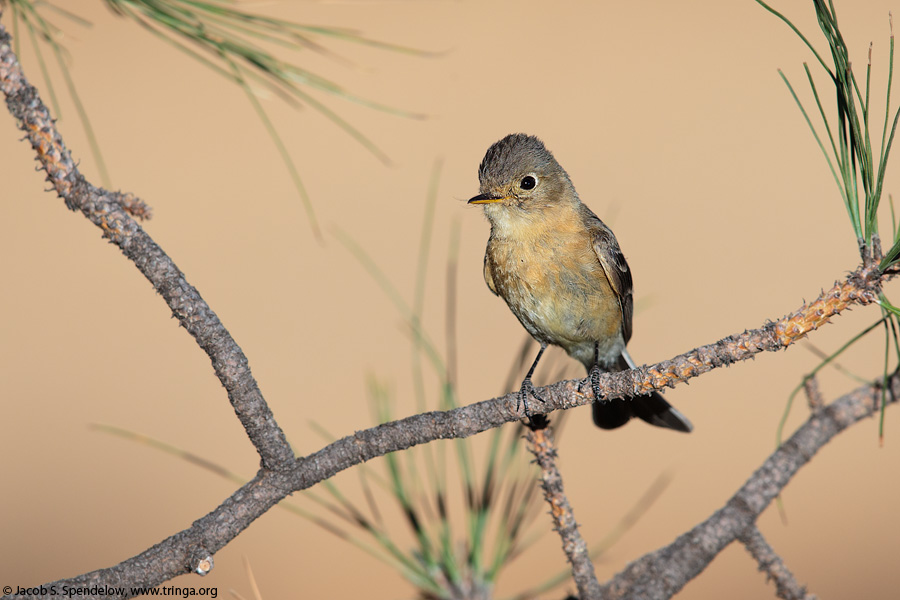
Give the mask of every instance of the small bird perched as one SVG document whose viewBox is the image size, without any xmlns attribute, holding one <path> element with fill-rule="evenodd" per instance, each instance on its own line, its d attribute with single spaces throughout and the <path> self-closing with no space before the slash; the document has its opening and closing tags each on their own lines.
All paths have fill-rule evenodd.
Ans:
<svg viewBox="0 0 900 600">
<path fill-rule="evenodd" d="M 548 344 L 558 345 L 587 368 L 594 394 L 593 419 L 597 426 L 608 430 L 622 426 L 634 415 L 653 425 L 690 433 L 693 425 L 657 392 L 629 399 L 603 400 L 598 386 L 601 372 L 627 370 L 635 366 L 625 347 L 632 334 L 633 292 L 631 273 L 613 232 L 580 200 L 567 173 L 537 137 L 513 133 L 490 146 L 479 168 L 480 193 L 467 202 L 482 205 L 491 228 L 484 261 L 484 278 L 490 290 L 503 299 L 528 332 L 540 343 L 540 350 L 521 386 L 520 397 L 527 411 L 527 395 L 537 396 L 530 378 Z"/>
</svg>

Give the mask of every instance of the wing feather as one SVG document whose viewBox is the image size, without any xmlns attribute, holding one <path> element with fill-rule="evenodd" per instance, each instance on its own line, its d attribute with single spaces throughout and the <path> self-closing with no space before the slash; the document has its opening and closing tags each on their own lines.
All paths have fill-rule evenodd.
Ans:
<svg viewBox="0 0 900 600">
<path fill-rule="evenodd" d="M 631 272 L 613 232 L 586 206 L 582 204 L 582 217 L 586 226 L 591 233 L 593 249 L 613 290 L 618 298 L 622 313 L 623 341 L 628 342 L 632 334 L 633 298 L 633 284 Z"/>
<path fill-rule="evenodd" d="M 494 295 L 498 295 L 494 282 L 488 254 L 486 252 L 484 259 L 484 278 L 487 286 Z"/>
</svg>

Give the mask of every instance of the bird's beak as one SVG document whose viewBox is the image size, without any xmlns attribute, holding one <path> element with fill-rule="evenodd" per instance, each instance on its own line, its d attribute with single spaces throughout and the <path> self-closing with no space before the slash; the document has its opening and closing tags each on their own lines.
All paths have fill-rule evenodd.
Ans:
<svg viewBox="0 0 900 600">
<path fill-rule="evenodd" d="M 502 202 L 504 198 L 495 196 L 488 194 L 480 194 L 468 200 L 467 204 L 482 204 L 497 203 Z"/>
</svg>

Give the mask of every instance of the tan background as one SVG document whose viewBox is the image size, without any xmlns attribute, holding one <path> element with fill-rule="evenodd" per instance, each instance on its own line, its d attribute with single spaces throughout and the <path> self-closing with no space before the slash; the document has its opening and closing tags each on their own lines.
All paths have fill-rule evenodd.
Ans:
<svg viewBox="0 0 900 600">
<path fill-rule="evenodd" d="M 303 173 L 326 233 L 326 245 L 316 244 L 284 168 L 241 91 L 93 1 L 67 5 L 95 23 L 90 30 L 53 16 L 66 31 L 71 70 L 106 153 L 115 187 L 139 194 L 156 210 L 146 228 L 199 289 L 246 352 L 266 398 L 299 454 L 323 445 L 310 420 L 340 436 L 372 425 L 364 384 L 371 373 L 393 386 L 400 416 L 414 413 L 408 339 L 396 309 L 333 235 L 337 227 L 356 239 L 410 299 L 424 202 L 433 162 L 443 158 L 427 296 L 426 325 L 443 348 L 444 273 L 451 222 L 461 220 L 458 311 L 460 395 L 465 404 L 496 395 L 524 335 L 520 325 L 483 284 L 480 264 L 489 228 L 479 210 L 463 204 L 477 189 L 476 167 L 490 143 L 515 130 L 540 135 L 571 175 L 583 199 L 614 227 L 635 274 L 638 308 L 631 354 L 640 362 L 659 360 L 788 313 L 858 263 L 855 243 L 831 176 L 776 69 L 783 68 L 809 103 L 801 63 L 814 59 L 789 30 L 752 2 L 386 2 L 247 4 L 296 21 L 358 28 L 374 38 L 441 52 L 433 58 L 413 58 L 333 41 L 326 45 L 352 62 L 350 67 L 308 52 L 298 58 L 307 66 L 368 98 L 431 115 L 426 122 L 403 120 L 329 98 L 330 105 L 379 143 L 396 164 L 387 168 L 316 113 L 266 102 Z M 0 216 L 3 289 L 0 299 L 0 394 L 3 414 L 0 585 L 31 585 L 115 564 L 178 531 L 219 504 L 233 485 L 174 457 L 87 428 L 105 422 L 151 436 L 221 463 L 249 478 L 258 461 L 205 357 L 143 278 L 88 222 L 49 192 L 11 118 L 0 118 L 3 195 Z M 710 374 L 667 395 L 696 425 L 686 437 L 635 424 L 611 434 L 593 429 L 586 408 L 574 411 L 561 442 L 561 466 L 586 539 L 599 541 L 659 474 L 670 469 L 675 480 L 642 521 L 596 566 L 602 579 L 696 524 L 722 505 L 774 448 L 775 429 L 789 392 L 818 359 L 799 347 Z M 900 586 L 897 470 L 900 463 L 897 410 L 888 413 L 885 446 L 879 449 L 875 419 L 839 437 L 796 477 L 783 497 L 788 523 L 770 507 L 759 525 L 799 578 L 824 598 L 887 597 Z M 251 592 L 241 557 L 249 559 L 265 598 L 412 597 L 413 589 L 379 562 L 302 520 L 273 509 L 216 556 L 216 569 L 208 578 L 184 577 L 177 584 Z M 741 547 L 731 547 L 679 597 L 773 597 L 773 589 Z M 863 68 L 868 41 L 875 40 L 875 88 L 880 96 L 886 74 L 889 2 L 837 3 L 857 69 Z M 558 539 L 547 533 L 498 580 L 501 597 L 535 584 L 564 566 Z M 879 316 L 870 307 L 841 317 L 810 340 L 829 352 Z M 64 100 L 60 128 L 87 176 L 99 182 L 72 104 Z M 879 332 L 842 361 L 865 379 L 880 373 L 884 341 Z M 780 1 L 777 5 L 823 47 L 808 1 Z M 830 399 L 858 384 L 828 370 L 821 387 Z M 45 91 L 31 50 L 22 57 L 31 79 Z M 358 498 L 354 473 L 339 480 Z M 899 190 L 894 163 L 885 189 Z M 790 421 L 796 427 L 807 413 L 801 405 Z"/>
</svg>

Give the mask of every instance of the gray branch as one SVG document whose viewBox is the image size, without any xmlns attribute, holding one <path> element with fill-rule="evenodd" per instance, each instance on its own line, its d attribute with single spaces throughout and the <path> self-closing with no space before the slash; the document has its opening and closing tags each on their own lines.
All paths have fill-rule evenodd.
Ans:
<svg viewBox="0 0 900 600">
<path fill-rule="evenodd" d="M 776 595 L 783 600 L 817 600 L 816 596 L 807 592 L 805 587 L 799 584 L 792 573 L 786 566 L 781 558 L 773 550 L 757 527 L 754 525 L 740 535 L 739 539 L 759 565 L 759 569 L 767 574 L 768 578 L 774 581 L 776 586 Z"/>
<path fill-rule="evenodd" d="M 871 415 L 880 407 L 881 387 L 871 384 L 860 387 L 813 414 L 788 440 L 779 447 L 724 506 L 709 518 L 675 540 L 672 544 L 644 556 L 631 564 L 604 586 L 605 599 L 622 599 L 662 600 L 670 598 L 704 570 L 711 561 L 727 546 L 750 530 L 761 513 L 784 488 L 796 472 L 836 435 L 855 423 Z M 900 389 L 900 376 L 895 374 L 890 380 L 893 393 L 888 396 L 893 403 Z"/>
<path fill-rule="evenodd" d="M 541 417 L 532 419 L 531 429 L 526 435 L 530 450 L 533 454 L 541 472 L 541 484 L 545 500 L 549 506 L 554 529 L 561 538 L 563 551 L 572 567 L 573 577 L 582 600 L 601 599 L 601 590 L 590 555 L 588 548 L 578 528 L 572 507 L 564 491 L 563 479 L 557 465 L 557 451 L 548 419 Z"/>
<path fill-rule="evenodd" d="M 127 194 L 108 192 L 87 182 L 76 166 L 56 126 L 36 89 L 28 82 L 10 45 L 10 37 L 5 28 L 0 24 L 0 90 L 5 96 L 8 109 L 32 146 L 49 182 L 70 209 L 79 211 L 103 231 L 103 235 L 118 247 L 137 267 L 163 297 L 179 322 L 193 337 L 210 358 L 217 376 L 227 391 L 232 406 L 260 455 L 262 464 L 269 469 L 284 468 L 292 463 L 294 454 L 265 401 L 251 372 L 247 358 L 216 315 L 173 262 L 128 213 L 133 212 L 147 216 L 149 212 L 144 204 Z"/>
</svg>

